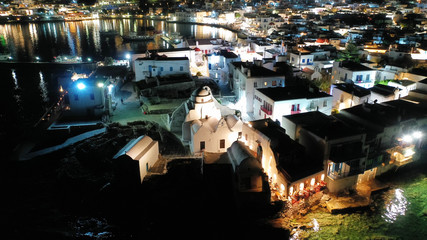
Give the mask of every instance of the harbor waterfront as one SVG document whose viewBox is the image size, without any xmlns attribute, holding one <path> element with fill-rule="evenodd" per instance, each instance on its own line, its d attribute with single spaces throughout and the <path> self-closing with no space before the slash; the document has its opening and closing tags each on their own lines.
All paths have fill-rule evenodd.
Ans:
<svg viewBox="0 0 427 240">
<path fill-rule="evenodd" d="M 198 39 L 219 38 L 229 42 L 237 42 L 237 31 L 206 25 L 143 19 L 97 19 L 80 21 L 10 24 L 0 25 L 3 47 L 10 55 L 9 59 L 0 63 L 0 74 L 3 78 L 0 84 L 0 99 L 5 105 L 0 112 L 1 137 L 10 141 L 0 148 L 7 154 L 28 135 L 44 144 L 36 145 L 30 157 L 6 162 L 4 187 L 9 196 L 5 205 L 1 210 L 8 219 L 0 223 L 8 229 L 5 236 L 12 238 L 17 232 L 23 238 L 45 236 L 49 239 L 96 239 L 161 238 L 189 235 L 216 239 L 260 237 L 294 239 L 423 239 L 427 234 L 427 200 L 426 151 L 420 131 L 411 132 L 417 147 L 417 158 L 411 159 L 415 152 L 410 148 L 404 152 L 411 160 L 395 167 L 390 172 L 369 180 L 372 170 L 362 171 L 368 185 L 378 181 L 383 187 L 370 190 L 363 207 L 345 207 L 335 212 L 325 204 L 341 197 L 348 197 L 352 203 L 360 201 L 354 195 L 361 194 L 357 188 L 347 188 L 337 193 L 325 187 L 325 177 L 332 179 L 332 169 L 336 179 L 347 177 L 341 170 L 341 165 L 329 163 L 328 169 L 308 175 L 307 180 L 289 187 L 275 183 L 277 174 L 257 175 L 260 185 L 242 184 L 236 187 L 256 187 L 269 203 L 252 208 L 238 202 L 247 192 L 233 193 L 234 179 L 241 177 L 246 169 L 241 166 L 242 175 L 235 174 L 226 182 L 229 173 L 216 175 L 221 169 L 209 168 L 204 141 L 200 141 L 200 151 L 189 157 L 189 151 L 195 150 L 191 142 L 184 142 L 184 129 L 179 136 L 169 128 L 176 110 L 182 107 L 185 116 L 184 104 L 193 101 L 195 115 L 198 108 L 202 112 L 218 101 L 209 87 L 201 85 L 193 91 L 170 89 L 177 96 L 157 95 L 151 98 L 132 79 L 128 63 L 122 65 L 122 78 L 107 76 L 104 82 L 97 80 L 90 86 L 107 99 L 115 98 L 114 114 L 110 110 L 95 124 L 88 126 L 92 129 L 82 134 L 78 128 L 94 114 L 86 110 L 86 117 L 72 118 L 77 127 L 76 134 L 59 144 L 34 138 L 43 135 L 34 126 L 43 114 L 61 99 L 63 90 L 59 80 L 76 78 L 74 93 L 70 91 L 71 101 L 85 102 L 85 97 L 94 101 L 98 94 L 84 92 L 90 87 L 86 78 L 102 65 L 96 62 L 112 58 L 116 60 L 130 59 L 131 53 L 145 53 L 149 50 L 173 48 L 174 40 L 166 34 Z M 249 122 L 232 115 L 220 126 L 236 135 L 229 138 L 236 142 L 228 148 L 224 139 L 215 140 L 222 149 L 231 149 L 221 155 L 222 165 L 234 151 L 251 149 L 246 154 L 254 154 L 253 149 L 257 149 L 256 158 L 249 158 L 257 165 L 253 169 L 270 172 L 270 166 L 257 164 L 266 161 L 269 148 L 260 145 L 265 142 L 272 143 L 276 134 L 291 134 L 288 130 L 263 133 L 262 138 L 249 139 L 246 131 L 280 128 L 280 124 L 267 117 Z M 157 148 L 156 165 L 149 165 L 126 154 L 130 146 L 146 136 L 151 140 L 148 146 Z M 123 160 L 138 160 L 138 171 L 146 170 L 146 174 L 134 179 L 122 173 L 130 168 L 117 162 Z M 229 87 L 216 78 L 207 80 L 209 75 L 194 80 L 190 73 L 191 84 L 211 82 L 217 87 Z M 217 114 L 221 117 L 222 112 L 218 109 L 194 120 L 207 120 Z M 247 72 L 248 79 L 257 75 L 261 66 L 252 66 Z M 299 144 L 278 146 L 291 150 L 301 148 L 301 155 L 306 146 L 299 146 Z M 199 60 L 210 58 L 209 53 L 201 57 L 198 41 L 195 50 Z M 272 114 L 272 108 L 264 102 L 259 111 Z M 150 57 L 139 58 L 135 61 L 158 61 L 158 54 Z M 149 105 L 169 105 L 168 109 L 147 109 Z M 247 97 L 261 102 L 258 92 L 268 91 L 255 89 L 257 95 Z M 151 75 L 152 63 L 142 62 L 138 66 L 147 65 Z M 184 71 L 184 67 L 179 68 L 171 65 L 170 70 Z M 123 36 L 139 36 L 144 39 L 127 39 Z M 291 110 L 300 114 L 300 103 Z M 400 142 L 410 145 L 405 139 L 412 136 L 404 135 Z M 235 72 L 245 68 L 243 59 Z M 157 72 L 163 71 L 165 63 L 160 64 Z M 324 100 L 323 107 L 332 105 Z M 237 122 L 245 127 L 240 131 Z M 188 100 L 181 97 L 192 94 Z M 390 166 L 394 162 L 383 160 Z M 314 114 L 320 114 L 318 106 Z M 229 111 L 222 105 L 222 111 Z M 393 150 L 393 157 L 399 154 Z"/>
<path fill-rule="evenodd" d="M 0 34 L 5 40 L 6 47 L 9 51 L 13 61 L 23 61 L 27 62 L 32 61 L 49 62 L 54 60 L 58 56 L 65 55 L 82 57 L 83 61 L 90 59 L 94 61 L 102 60 L 106 57 L 112 57 L 116 59 L 124 59 L 126 54 L 132 52 L 143 52 L 154 49 L 171 48 L 167 43 L 160 38 L 160 34 L 155 36 L 154 41 L 140 42 L 124 42 L 120 36 L 127 35 L 131 32 L 142 33 L 144 24 L 147 26 L 153 26 L 156 32 L 163 34 L 178 33 L 183 37 L 190 38 L 220 38 L 232 42 L 237 40 L 237 34 L 227 29 L 203 25 L 183 23 L 172 23 L 162 20 L 134 19 L 97 19 L 95 20 L 56 22 L 33 23 L 15 24 L 4 24 L 0 25 Z M 114 29 L 119 34 L 115 35 L 103 35 L 99 32 L 106 32 Z"/>
</svg>

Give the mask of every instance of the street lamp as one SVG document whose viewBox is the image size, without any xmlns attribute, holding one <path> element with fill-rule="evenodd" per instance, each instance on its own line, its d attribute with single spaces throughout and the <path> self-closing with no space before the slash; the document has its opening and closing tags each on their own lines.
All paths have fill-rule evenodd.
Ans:
<svg viewBox="0 0 427 240">
<path fill-rule="evenodd" d="M 78 83 L 77 86 L 78 89 L 81 90 L 85 89 L 86 87 L 87 86 L 83 83 Z"/>
</svg>

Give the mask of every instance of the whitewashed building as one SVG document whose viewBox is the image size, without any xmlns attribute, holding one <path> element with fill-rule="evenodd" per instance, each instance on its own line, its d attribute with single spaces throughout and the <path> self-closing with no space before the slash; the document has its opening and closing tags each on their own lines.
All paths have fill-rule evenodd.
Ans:
<svg viewBox="0 0 427 240">
<path fill-rule="evenodd" d="M 375 79 L 377 71 L 361 64 L 356 62 L 348 61 L 343 61 L 341 62 L 334 62 L 332 72 L 332 76 L 331 78 L 333 83 L 342 83 L 347 82 L 351 80 L 355 84 L 362 87 L 366 88 L 370 88 L 374 86 Z"/>
<path fill-rule="evenodd" d="M 238 101 L 237 105 L 243 113 L 253 113 L 254 93 L 255 89 L 259 88 L 278 87 L 285 87 L 285 77 L 283 74 L 273 71 L 261 66 L 262 62 L 257 62 L 256 64 L 247 62 L 232 62 L 230 65 L 230 71 L 233 75 L 229 82 L 231 88 L 234 92 L 236 96 Z"/>
<path fill-rule="evenodd" d="M 238 117 L 234 115 L 232 110 L 220 105 L 213 96 L 209 87 L 205 86 L 196 90 L 195 90 L 192 96 L 185 106 L 187 114 L 182 125 L 182 140 L 189 143 L 190 149 L 192 153 L 199 153 L 203 151 L 210 152 L 225 152 L 238 137 L 242 127 L 243 122 Z"/>
<path fill-rule="evenodd" d="M 282 116 L 287 115 L 301 113 L 311 111 L 319 111 L 327 115 L 331 115 L 332 105 L 332 96 L 309 87 L 291 86 L 293 87 L 286 86 L 288 87 L 266 88 L 255 89 L 253 110 L 254 109 L 253 115 L 255 119 L 261 119 L 270 118 L 280 123 L 281 125 Z"/>
<path fill-rule="evenodd" d="M 371 92 L 367 89 L 353 84 L 347 83 L 338 83 L 331 85 L 331 94 L 333 97 L 332 106 L 333 104 L 333 109 L 340 110 L 368 102 L 370 100 Z"/>
<path fill-rule="evenodd" d="M 156 57 L 154 58 L 141 58 L 135 59 L 134 69 L 135 73 L 135 81 L 141 81 L 145 80 L 149 77 L 155 77 L 157 76 L 162 77 L 166 76 L 171 75 L 183 74 L 190 75 L 190 70 L 189 59 L 186 57 Z"/>
<path fill-rule="evenodd" d="M 145 176 L 150 172 L 150 168 L 152 168 L 158 159 L 159 149 L 158 142 L 153 140 L 151 137 L 144 135 L 130 141 L 113 157 L 113 161 L 117 161 L 118 163 L 116 164 L 123 165 L 129 165 L 124 167 L 124 174 L 139 172 L 139 177 L 141 183 Z M 127 176 L 133 178 L 139 178 L 136 176 Z M 132 164 L 133 161 L 136 164 Z M 119 161 L 123 163 L 118 162 Z"/>
</svg>

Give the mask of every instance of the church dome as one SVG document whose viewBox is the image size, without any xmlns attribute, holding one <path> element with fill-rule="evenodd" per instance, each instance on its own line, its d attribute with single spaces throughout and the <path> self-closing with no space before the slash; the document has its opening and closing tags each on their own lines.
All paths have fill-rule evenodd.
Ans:
<svg viewBox="0 0 427 240">
<path fill-rule="evenodd" d="M 212 100 L 212 95 L 211 90 L 208 86 L 204 86 L 195 90 L 192 94 L 190 98 L 191 101 L 195 103 L 202 103 L 211 102 Z"/>
</svg>

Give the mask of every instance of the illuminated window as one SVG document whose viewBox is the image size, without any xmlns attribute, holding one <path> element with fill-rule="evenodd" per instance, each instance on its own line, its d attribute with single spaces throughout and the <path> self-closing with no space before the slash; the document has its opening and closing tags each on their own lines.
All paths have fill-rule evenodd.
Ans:
<svg viewBox="0 0 427 240">
<path fill-rule="evenodd" d="M 276 80 L 272 81 L 272 86 L 276 86 L 276 81 L 274 81 Z"/>
<path fill-rule="evenodd" d="M 267 82 L 265 80 L 264 85 L 265 86 L 267 86 Z"/>
</svg>

